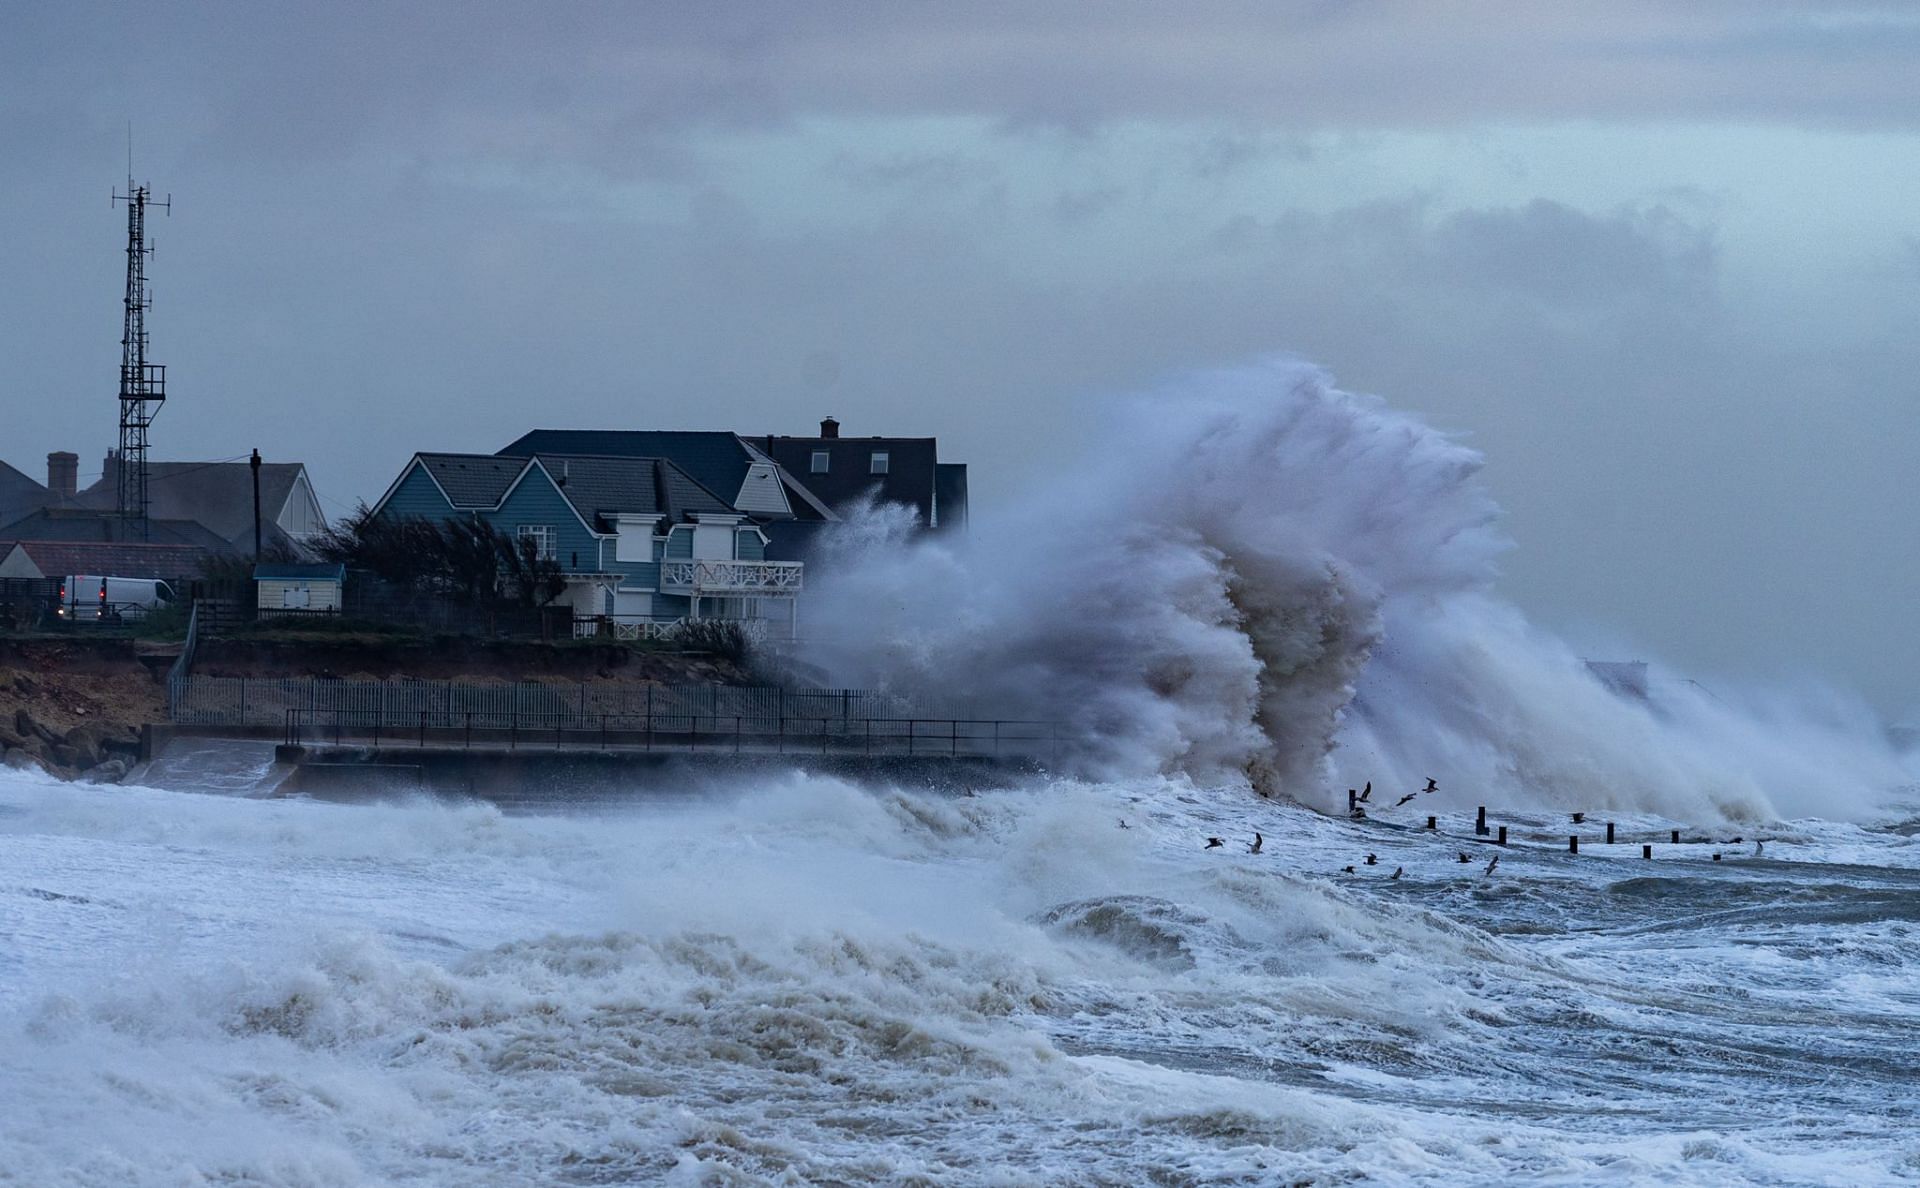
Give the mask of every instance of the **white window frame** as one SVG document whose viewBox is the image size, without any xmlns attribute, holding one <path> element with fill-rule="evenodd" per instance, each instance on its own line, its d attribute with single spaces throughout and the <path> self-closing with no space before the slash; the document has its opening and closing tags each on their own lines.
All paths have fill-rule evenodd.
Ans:
<svg viewBox="0 0 1920 1188">
<path fill-rule="evenodd" d="M 531 538 L 537 541 L 536 559 L 545 560 L 557 558 L 557 531 L 553 525 L 520 525 L 516 531 L 516 538 L 522 540 Z"/>
<path fill-rule="evenodd" d="M 830 452 L 826 450 L 811 450 L 809 474 L 825 474 L 830 472 Z"/>
<path fill-rule="evenodd" d="M 882 476 L 890 474 L 890 451 L 873 451 L 870 457 L 870 475 Z"/>
</svg>

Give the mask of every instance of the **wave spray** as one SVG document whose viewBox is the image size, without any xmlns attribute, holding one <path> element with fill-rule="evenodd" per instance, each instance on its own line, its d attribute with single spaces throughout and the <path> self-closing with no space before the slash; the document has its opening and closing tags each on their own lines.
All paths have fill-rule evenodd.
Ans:
<svg viewBox="0 0 1920 1188">
<path fill-rule="evenodd" d="M 1260 792 L 1336 808 L 1335 790 L 1366 780 L 1408 789 L 1435 775 L 1448 802 L 1633 808 L 1686 816 L 1860 815 L 1906 778 L 1867 707 L 1840 696 L 1734 707 L 1681 682 L 1645 702 L 1609 692 L 1566 644 L 1534 626 L 1495 593 L 1498 559 L 1508 545 L 1473 449 L 1376 399 L 1337 390 L 1322 371 L 1290 357 L 1198 374 L 1106 408 L 1083 453 L 967 541 L 912 536 L 902 508 L 867 508 L 819 561 L 806 658 L 842 681 L 966 698 L 983 715 L 1055 719 L 1075 742 L 1075 763 L 1101 777 L 1172 771 L 1206 781 L 1239 772 Z"/>
</svg>

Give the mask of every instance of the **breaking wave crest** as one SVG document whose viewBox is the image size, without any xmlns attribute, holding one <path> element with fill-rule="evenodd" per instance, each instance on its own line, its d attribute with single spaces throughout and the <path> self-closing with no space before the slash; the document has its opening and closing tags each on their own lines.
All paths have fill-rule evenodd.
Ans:
<svg viewBox="0 0 1920 1188">
<path fill-rule="evenodd" d="M 1196 375 L 1146 396 L 1104 407 L 1082 454 L 966 542 L 912 538 L 900 512 L 870 508 L 820 566 L 809 660 L 845 681 L 958 695 L 995 714 L 1060 720 L 1079 744 L 1078 764 L 1101 777 L 1177 771 L 1206 781 L 1241 772 L 1259 791 L 1335 808 L 1334 791 L 1369 780 L 1404 789 L 1435 775 L 1448 802 L 1639 809 L 1689 816 L 1862 815 L 1906 778 L 1867 706 L 1834 694 L 1733 706 L 1680 681 L 1652 702 L 1621 698 L 1601 685 L 1566 644 L 1534 626 L 1496 594 L 1497 560 L 1508 545 L 1473 449 L 1376 399 L 1337 390 L 1322 371 L 1290 358 Z"/>
</svg>

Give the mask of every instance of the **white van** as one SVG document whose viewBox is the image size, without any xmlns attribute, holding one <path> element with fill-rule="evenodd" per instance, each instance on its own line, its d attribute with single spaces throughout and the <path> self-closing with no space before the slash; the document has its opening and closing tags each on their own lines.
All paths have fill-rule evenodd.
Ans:
<svg viewBox="0 0 1920 1188">
<path fill-rule="evenodd" d="M 139 579 L 100 575 L 73 575 L 60 578 L 58 616 L 71 622 L 113 622 L 144 618 L 154 610 L 172 603 L 176 596 L 169 583 L 156 579 Z"/>
</svg>

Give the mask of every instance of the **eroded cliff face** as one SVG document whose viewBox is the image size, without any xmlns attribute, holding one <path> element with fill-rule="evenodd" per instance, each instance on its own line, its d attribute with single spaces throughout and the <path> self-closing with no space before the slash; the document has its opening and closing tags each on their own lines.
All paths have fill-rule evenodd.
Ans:
<svg viewBox="0 0 1920 1188">
<path fill-rule="evenodd" d="M 11 641 L 0 645 L 0 761 L 14 768 L 40 768 L 64 777 L 116 780 L 124 776 L 138 756 L 140 725 L 165 719 L 164 672 L 168 657 L 142 657 L 131 640 Z"/>
</svg>

